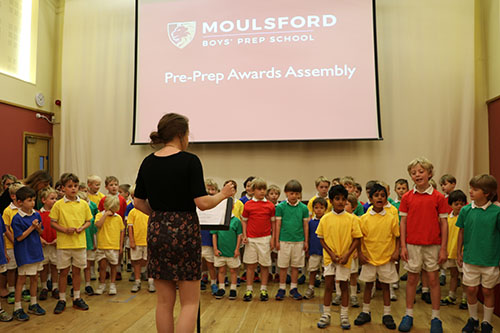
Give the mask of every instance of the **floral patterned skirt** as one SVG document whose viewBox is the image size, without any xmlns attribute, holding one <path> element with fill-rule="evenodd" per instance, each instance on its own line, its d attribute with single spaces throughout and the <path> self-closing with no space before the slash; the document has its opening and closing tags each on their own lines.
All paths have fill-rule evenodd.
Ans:
<svg viewBox="0 0 500 333">
<path fill-rule="evenodd" d="M 173 281 L 186 280 L 201 280 L 201 238 L 199 221 L 196 212 L 176 212 L 154 211 L 149 218 L 147 238 L 148 248 L 148 273 L 155 279 L 169 280 Z"/>
</svg>

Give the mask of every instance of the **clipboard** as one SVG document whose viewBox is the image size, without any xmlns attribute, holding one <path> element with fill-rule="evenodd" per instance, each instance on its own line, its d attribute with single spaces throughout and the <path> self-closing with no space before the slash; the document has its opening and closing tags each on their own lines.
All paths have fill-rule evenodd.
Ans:
<svg viewBox="0 0 500 333">
<path fill-rule="evenodd" d="M 216 206 L 214 208 L 203 211 L 196 209 L 201 228 L 201 230 L 229 230 L 230 223 L 232 215 L 233 201 L 233 197 L 228 198 L 223 200 Z"/>
</svg>

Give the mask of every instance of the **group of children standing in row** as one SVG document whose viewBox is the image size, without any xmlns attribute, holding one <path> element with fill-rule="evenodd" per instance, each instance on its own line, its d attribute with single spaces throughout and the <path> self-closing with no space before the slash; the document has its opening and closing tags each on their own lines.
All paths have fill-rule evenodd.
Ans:
<svg viewBox="0 0 500 333">
<path fill-rule="evenodd" d="M 73 300 L 73 308 L 86 311 L 90 308 L 80 296 L 81 270 L 84 270 L 85 284 L 85 292 L 88 296 L 104 294 L 106 287 L 106 281 L 108 273 L 110 280 L 108 294 L 114 296 L 117 292 L 115 282 L 121 265 L 125 240 L 134 270 L 132 292 L 138 292 L 141 287 L 141 280 L 147 260 L 147 232 L 148 216 L 133 207 L 131 202 L 127 204 L 126 197 L 130 187 L 119 188 L 118 178 L 111 176 L 106 178 L 105 185 L 108 192 L 106 196 L 100 192 L 101 180 L 98 176 L 90 176 L 87 181 L 87 186 L 80 183 L 76 174 L 64 173 L 55 189 L 49 186 L 41 190 L 38 199 L 33 189 L 15 181 L 4 189 L 10 193 L 12 201 L 0 218 L 0 273 L 7 272 L 8 304 L 14 304 L 13 317 L 0 307 L 0 321 L 9 321 L 13 319 L 26 322 L 30 317 L 24 311 L 20 300 L 30 301 L 27 312 L 36 315 L 43 315 L 47 312 L 40 306 L 39 300 L 46 300 L 50 289 L 52 297 L 58 300 L 53 312 L 58 315 L 66 309 L 66 294 L 68 282 L 72 283 L 71 296 Z M 95 292 L 90 283 L 95 278 L 94 267 L 95 260 L 99 264 L 99 284 Z M 154 279 L 148 278 L 148 291 L 155 292 Z M 42 287 L 39 297 L 37 291 L 39 273 Z M 29 291 L 24 287 L 27 275 L 30 279 Z M 40 200 L 40 210 L 35 210 L 36 200 Z M 128 236 L 126 241 L 125 232 L 128 228 Z"/>
<path fill-rule="evenodd" d="M 430 332 L 443 332 L 439 311 L 440 305 L 456 304 L 456 293 L 459 273 L 463 272 L 462 282 L 466 293 L 466 304 L 470 316 L 462 332 L 473 332 L 481 327 L 482 332 L 492 332 L 491 320 L 494 304 L 493 290 L 499 279 L 500 247 L 500 208 L 496 199 L 497 183 L 494 177 L 487 175 L 474 176 L 469 182 L 471 203 L 467 205 L 467 197 L 461 190 L 454 191 L 455 179 L 447 174 L 441 178 L 442 195 L 432 184 L 433 164 L 425 158 L 417 158 L 408 164 L 408 172 L 415 185 L 409 190 L 407 180 L 401 179 L 396 182 L 397 201 L 390 199 L 388 185 L 374 181 L 367 184 L 369 202 L 363 205 L 358 200 L 360 189 L 351 177 L 345 177 L 331 187 L 328 179 L 321 177 L 316 181 L 317 195 L 306 205 L 301 202 L 302 185 L 294 179 L 285 184 L 286 200 L 278 204 L 279 188 L 273 185 L 268 188 L 264 180 L 251 177 L 245 184 L 246 194 L 235 202 L 229 230 L 209 232 L 203 243 L 202 256 L 207 261 L 209 269 L 219 268 L 219 283 L 217 287 L 215 273 L 211 274 L 212 292 L 217 299 L 225 296 L 225 265 L 231 270 L 229 299 L 236 299 L 237 276 L 240 265 L 240 251 L 246 268 L 246 288 L 243 301 L 252 301 L 254 276 L 258 265 L 260 266 L 260 301 L 266 301 L 270 298 L 267 289 L 273 258 L 273 252 L 277 252 L 277 266 L 279 270 L 279 288 L 274 298 L 279 301 L 285 299 L 287 272 L 291 274 L 290 297 L 297 300 L 303 299 L 297 288 L 299 269 L 303 268 L 308 257 L 309 286 L 304 297 L 313 298 L 317 274 L 322 270 L 325 281 L 323 312 L 317 326 L 323 329 L 331 324 L 330 305 L 335 284 L 338 298 L 333 304 L 340 305 L 340 327 L 349 329 L 348 305 L 358 306 L 356 294 L 357 274 L 361 266 L 359 280 L 365 282 L 362 310 L 354 322 L 358 326 L 371 321 L 370 301 L 373 296 L 376 281 L 381 284 L 384 305 L 382 323 L 389 329 L 396 329 L 396 324 L 391 314 L 391 289 L 397 286 L 400 277 L 395 263 L 402 259 L 407 274 L 406 295 L 406 312 L 398 327 L 401 332 L 409 332 L 413 325 L 413 309 L 418 281 L 422 279 L 422 298 L 432 304 Z M 451 270 L 450 294 L 441 300 L 439 268 Z M 477 294 L 481 284 L 484 296 L 484 320 L 479 326 Z M 217 184 L 209 180 L 206 184 L 209 195 L 217 193 Z"/>
</svg>

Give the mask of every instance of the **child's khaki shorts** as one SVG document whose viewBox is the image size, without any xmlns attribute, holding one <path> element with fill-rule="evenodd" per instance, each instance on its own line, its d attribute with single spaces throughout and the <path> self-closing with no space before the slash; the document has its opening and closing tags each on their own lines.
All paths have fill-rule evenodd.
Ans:
<svg viewBox="0 0 500 333">
<path fill-rule="evenodd" d="M 270 247 L 271 236 L 263 236 L 265 237 L 248 238 L 248 242 L 245 246 L 243 261 L 246 264 L 254 264 L 258 263 L 262 266 L 267 267 L 271 266 L 271 245 Z"/>
<path fill-rule="evenodd" d="M 499 281 L 499 266 L 480 266 L 468 264 L 464 262 L 463 265 L 463 284 L 467 286 L 472 287 L 479 286 L 480 284 L 485 288 L 494 288 Z"/>
<path fill-rule="evenodd" d="M 318 271 L 320 270 L 323 263 L 323 256 L 319 255 L 310 255 L 308 262 L 308 268 L 307 266 L 308 272 L 313 272 Z"/>
<path fill-rule="evenodd" d="M 209 246 L 202 246 L 202 259 L 204 259 L 208 262 L 210 263 L 214 263 L 214 254 L 213 247 Z"/>
<path fill-rule="evenodd" d="M 25 276 L 35 276 L 38 272 L 43 270 L 43 266 L 42 262 L 38 262 L 36 263 L 29 264 L 23 265 L 18 267 L 18 275 Z"/>
<path fill-rule="evenodd" d="M 221 267 L 226 266 L 230 268 L 231 269 L 239 268 L 241 264 L 240 258 L 238 257 L 231 257 L 215 256 L 214 259 L 215 259 L 214 264 L 215 267 Z"/>
<path fill-rule="evenodd" d="M 345 281 L 349 280 L 350 276 L 350 268 L 348 268 L 342 265 L 332 263 L 327 266 L 324 266 L 324 272 L 323 274 L 325 277 L 335 275 L 335 280 L 341 281 Z"/>
<path fill-rule="evenodd" d="M 102 259 L 106 259 L 110 265 L 118 265 L 119 257 L 119 250 L 107 249 L 97 249 L 96 254 L 96 261 L 101 261 Z"/>
<path fill-rule="evenodd" d="M 56 245 L 46 245 L 42 248 L 43 250 L 44 259 L 42 263 L 44 265 L 51 263 L 49 264 L 57 265 L 57 250 Z"/>
<path fill-rule="evenodd" d="M 285 268 L 292 267 L 297 268 L 304 267 L 305 261 L 304 242 L 288 242 L 280 241 L 280 249 L 278 252 L 277 266 L 280 268 Z"/>
<path fill-rule="evenodd" d="M 462 272 L 462 268 L 458 266 L 456 259 L 449 259 L 441 266 L 445 269 L 453 268 L 457 268 L 460 273 Z"/>
<path fill-rule="evenodd" d="M 146 261 L 147 259 L 147 246 L 136 246 L 135 249 L 131 248 L 130 249 L 130 259 L 133 261 L 141 260 L 141 259 Z"/>
<path fill-rule="evenodd" d="M 351 261 L 351 266 L 350 270 L 351 274 L 356 273 L 358 273 L 359 269 L 359 263 L 358 258 L 353 258 Z"/>
<path fill-rule="evenodd" d="M 407 244 L 408 254 L 408 261 L 404 263 L 404 267 L 408 272 L 413 273 L 420 273 L 422 269 L 428 272 L 431 272 L 439 270 L 438 260 L 441 247 L 440 245 L 417 245 Z"/>
<path fill-rule="evenodd" d="M 375 266 L 370 264 L 366 264 L 362 265 L 361 273 L 358 279 L 365 282 L 374 282 L 378 278 L 379 281 L 386 284 L 395 283 L 399 281 L 399 276 L 396 269 L 394 262 L 390 261 L 383 265 L 379 266 Z"/>
<path fill-rule="evenodd" d="M 95 261 L 96 259 L 96 251 L 98 250 L 86 250 L 87 260 L 88 261 Z"/>
<path fill-rule="evenodd" d="M 61 270 L 73 266 L 82 269 L 86 268 L 87 262 L 86 251 L 85 247 L 81 249 L 57 249 L 57 269 Z"/>
<path fill-rule="evenodd" d="M 17 264 L 15 259 L 14 250 L 12 249 L 6 249 L 6 253 L 10 260 L 9 261 L 6 265 L 7 270 L 13 270 L 17 268 Z"/>
</svg>

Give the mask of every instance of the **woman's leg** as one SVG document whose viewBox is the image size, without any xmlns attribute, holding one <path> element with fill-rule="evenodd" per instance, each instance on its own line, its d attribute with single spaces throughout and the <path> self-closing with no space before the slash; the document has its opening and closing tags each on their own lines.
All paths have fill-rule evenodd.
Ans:
<svg viewBox="0 0 500 333">
<path fill-rule="evenodd" d="M 200 280 L 194 281 L 178 281 L 179 289 L 179 294 L 180 298 L 181 308 L 180 314 L 177 323 L 177 327 L 176 332 L 183 333 L 192 333 L 195 328 L 197 320 L 198 309 L 200 300 Z"/>
<path fill-rule="evenodd" d="M 176 285 L 174 281 L 170 281 L 155 279 L 155 284 L 157 292 L 156 322 L 157 332 L 162 333 L 174 333 L 174 321 L 173 314 L 176 297 Z M 196 289 L 199 295 L 199 281 L 197 281 L 198 285 Z"/>
</svg>

